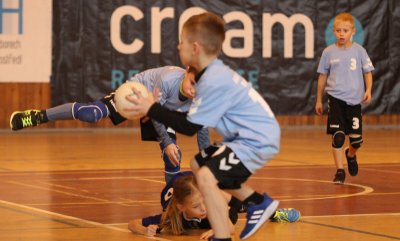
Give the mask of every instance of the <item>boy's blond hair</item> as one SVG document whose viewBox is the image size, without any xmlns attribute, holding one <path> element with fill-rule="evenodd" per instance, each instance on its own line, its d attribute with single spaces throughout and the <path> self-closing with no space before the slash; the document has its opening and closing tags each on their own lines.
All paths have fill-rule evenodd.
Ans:
<svg viewBox="0 0 400 241">
<path fill-rule="evenodd" d="M 183 30 L 186 31 L 188 37 L 190 42 L 199 42 L 203 47 L 207 55 L 217 55 L 221 52 L 222 48 L 222 44 L 225 38 L 225 24 L 224 20 L 220 17 L 210 12 L 206 12 L 201 14 L 192 16 L 187 20 L 183 26 Z"/>
<path fill-rule="evenodd" d="M 354 17 L 349 13 L 345 12 L 343 13 L 341 13 L 336 16 L 334 22 L 334 26 L 340 21 L 348 22 L 352 25 L 353 29 L 355 25 L 354 21 Z"/>
</svg>

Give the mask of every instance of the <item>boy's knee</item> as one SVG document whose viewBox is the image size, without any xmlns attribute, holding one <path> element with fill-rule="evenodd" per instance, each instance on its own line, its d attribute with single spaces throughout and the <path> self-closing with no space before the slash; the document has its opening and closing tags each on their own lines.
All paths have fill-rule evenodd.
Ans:
<svg viewBox="0 0 400 241">
<path fill-rule="evenodd" d="M 193 158 L 190 162 L 190 166 L 192 171 L 195 173 L 197 172 L 200 167 L 199 166 L 195 158 Z"/>
<path fill-rule="evenodd" d="M 201 191 L 202 190 L 206 189 L 209 187 L 217 184 L 217 182 L 214 176 L 208 167 L 203 167 L 199 169 L 198 169 L 195 175 L 196 175 L 196 177 L 197 183 Z"/>
<path fill-rule="evenodd" d="M 337 131 L 333 134 L 332 139 L 332 147 L 335 148 L 340 148 L 344 145 L 345 139 L 345 133 L 342 131 Z"/>
<path fill-rule="evenodd" d="M 107 117 L 108 115 L 107 106 L 106 108 L 105 104 L 100 101 L 94 101 L 96 102 L 88 103 L 74 103 L 73 108 L 73 114 L 75 119 L 78 119 L 84 122 L 86 122 L 93 123 L 98 121 L 103 118 Z"/>
<path fill-rule="evenodd" d="M 362 136 L 360 135 L 351 135 L 353 134 L 349 135 L 350 145 L 355 149 L 356 149 L 360 148 L 363 142 Z"/>
</svg>

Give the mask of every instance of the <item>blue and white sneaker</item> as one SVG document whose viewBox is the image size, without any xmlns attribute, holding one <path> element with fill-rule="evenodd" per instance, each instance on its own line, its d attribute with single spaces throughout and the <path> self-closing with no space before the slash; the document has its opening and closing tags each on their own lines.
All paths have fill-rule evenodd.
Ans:
<svg viewBox="0 0 400 241">
<path fill-rule="evenodd" d="M 274 200 L 270 198 L 267 194 L 264 193 L 264 199 L 262 203 L 257 205 L 251 206 L 247 208 L 247 213 L 246 217 L 247 219 L 246 224 L 243 230 L 240 235 L 240 239 L 244 240 L 248 238 L 256 232 L 275 212 L 279 204 L 279 201 Z"/>
</svg>

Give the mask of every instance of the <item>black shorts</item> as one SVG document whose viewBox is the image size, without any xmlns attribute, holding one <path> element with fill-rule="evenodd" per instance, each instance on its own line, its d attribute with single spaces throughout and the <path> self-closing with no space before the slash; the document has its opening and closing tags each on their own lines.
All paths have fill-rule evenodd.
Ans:
<svg viewBox="0 0 400 241">
<path fill-rule="evenodd" d="M 228 146 L 224 145 L 220 146 L 216 146 L 212 145 L 202 150 L 197 154 L 196 153 L 195 159 L 200 167 L 204 166 L 204 165 L 208 167 L 218 181 L 219 188 L 224 189 L 239 189 L 244 182 L 250 177 L 251 173 L 242 163 L 235 154 Z"/>
<path fill-rule="evenodd" d="M 333 134 L 338 131 L 342 131 L 346 134 L 357 134 L 362 135 L 362 122 L 361 105 L 349 105 L 345 102 L 339 99 L 333 97 L 329 95 L 328 98 L 328 113 L 327 130 L 327 134 Z"/>
</svg>

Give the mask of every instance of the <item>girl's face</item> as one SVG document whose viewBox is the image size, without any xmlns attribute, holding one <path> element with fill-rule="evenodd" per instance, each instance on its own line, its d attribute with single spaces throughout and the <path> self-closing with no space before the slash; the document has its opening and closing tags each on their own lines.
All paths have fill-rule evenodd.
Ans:
<svg viewBox="0 0 400 241">
<path fill-rule="evenodd" d="M 350 23 L 346 21 L 338 21 L 334 23 L 334 29 L 333 29 L 335 36 L 337 40 L 337 44 L 339 47 L 346 46 L 351 43 L 351 39 L 353 35 L 355 32 L 354 26 Z"/>
<path fill-rule="evenodd" d="M 203 198 L 200 192 L 196 191 L 191 195 L 186 197 L 184 202 L 182 206 L 182 211 L 185 212 L 187 218 L 198 218 L 202 219 L 206 218 L 207 214 Z"/>
</svg>

